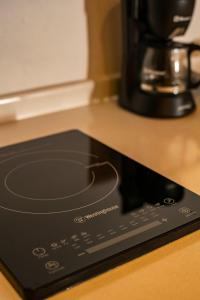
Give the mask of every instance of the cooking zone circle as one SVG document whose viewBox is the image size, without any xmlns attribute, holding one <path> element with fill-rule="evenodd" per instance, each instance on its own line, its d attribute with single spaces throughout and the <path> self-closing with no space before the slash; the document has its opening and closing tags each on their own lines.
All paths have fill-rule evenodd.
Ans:
<svg viewBox="0 0 200 300">
<path fill-rule="evenodd" d="M 91 179 L 85 177 L 85 169 L 84 165 L 78 162 L 70 160 L 58 159 L 45 159 L 43 160 L 35 161 L 20 165 L 9 172 L 6 177 L 4 181 L 5 186 L 7 190 L 15 196 L 27 199 L 34 200 L 57 200 L 64 199 L 72 197 L 79 195 L 83 193 L 93 185 L 95 179 L 95 175 L 92 170 L 88 175 Z M 25 181 L 29 182 L 28 184 L 24 185 Z M 72 184 L 75 180 L 76 185 Z"/>
<path fill-rule="evenodd" d="M 7 210 L 14 212 L 32 214 L 53 214 L 73 211 L 90 206 L 103 200 L 111 194 L 115 190 L 118 185 L 119 179 L 117 171 L 113 165 L 109 162 L 99 162 L 98 158 L 94 155 L 89 155 L 81 152 L 77 152 L 60 150 L 44 151 L 32 152 L 6 159 L 0 162 L 1 170 L 1 179 L 0 186 L 1 192 L 0 207 Z M 106 174 L 106 183 L 103 181 Z"/>
</svg>

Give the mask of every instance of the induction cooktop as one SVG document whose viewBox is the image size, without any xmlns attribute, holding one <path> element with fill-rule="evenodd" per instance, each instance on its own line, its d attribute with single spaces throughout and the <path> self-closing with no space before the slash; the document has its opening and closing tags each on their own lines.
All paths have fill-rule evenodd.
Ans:
<svg viewBox="0 0 200 300">
<path fill-rule="evenodd" d="M 0 251 L 1 269 L 23 299 L 34 300 L 42 299 L 82 281 L 132 259 L 195 230 L 200 227 L 200 197 L 194 193 L 106 146 L 79 131 L 74 130 L 0 149 Z"/>
</svg>

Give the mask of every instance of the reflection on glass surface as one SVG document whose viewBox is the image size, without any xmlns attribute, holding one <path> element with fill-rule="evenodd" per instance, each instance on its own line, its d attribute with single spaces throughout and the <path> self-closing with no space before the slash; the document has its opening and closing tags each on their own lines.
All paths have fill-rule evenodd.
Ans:
<svg viewBox="0 0 200 300">
<path fill-rule="evenodd" d="M 129 159 L 125 157 L 121 157 L 121 183 L 119 189 L 121 195 L 122 203 L 122 207 L 123 213 L 127 213 L 136 208 L 143 206 L 144 203 L 155 204 L 163 204 L 164 200 L 167 198 L 173 199 L 175 202 L 179 202 L 183 199 L 184 195 L 184 191 L 183 187 L 170 180 L 147 168 L 135 162 L 130 163 Z"/>
</svg>

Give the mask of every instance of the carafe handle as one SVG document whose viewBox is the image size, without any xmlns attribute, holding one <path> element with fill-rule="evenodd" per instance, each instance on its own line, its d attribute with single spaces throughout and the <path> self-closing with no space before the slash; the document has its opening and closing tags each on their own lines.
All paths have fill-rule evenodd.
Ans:
<svg viewBox="0 0 200 300">
<path fill-rule="evenodd" d="M 200 51 L 200 45 L 195 44 L 191 43 L 193 44 L 189 44 L 189 53 L 188 51 L 189 59 L 189 87 L 192 88 L 198 88 L 200 85 L 200 79 L 196 81 L 197 82 L 192 81 L 192 74 L 191 59 L 192 53 L 195 51 Z"/>
</svg>

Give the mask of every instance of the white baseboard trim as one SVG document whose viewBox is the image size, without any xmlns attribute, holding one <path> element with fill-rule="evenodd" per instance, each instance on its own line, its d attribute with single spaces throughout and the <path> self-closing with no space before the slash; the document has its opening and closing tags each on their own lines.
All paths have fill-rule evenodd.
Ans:
<svg viewBox="0 0 200 300">
<path fill-rule="evenodd" d="M 91 99 L 94 88 L 94 82 L 92 81 L 85 82 L 69 85 L 59 87 L 55 87 L 55 89 L 53 89 L 24 94 L 20 96 L 15 96 L 7 98 L 0 99 L 0 123 L 4 122 L 20 120 L 51 113 L 83 106 L 90 104 Z"/>
</svg>

